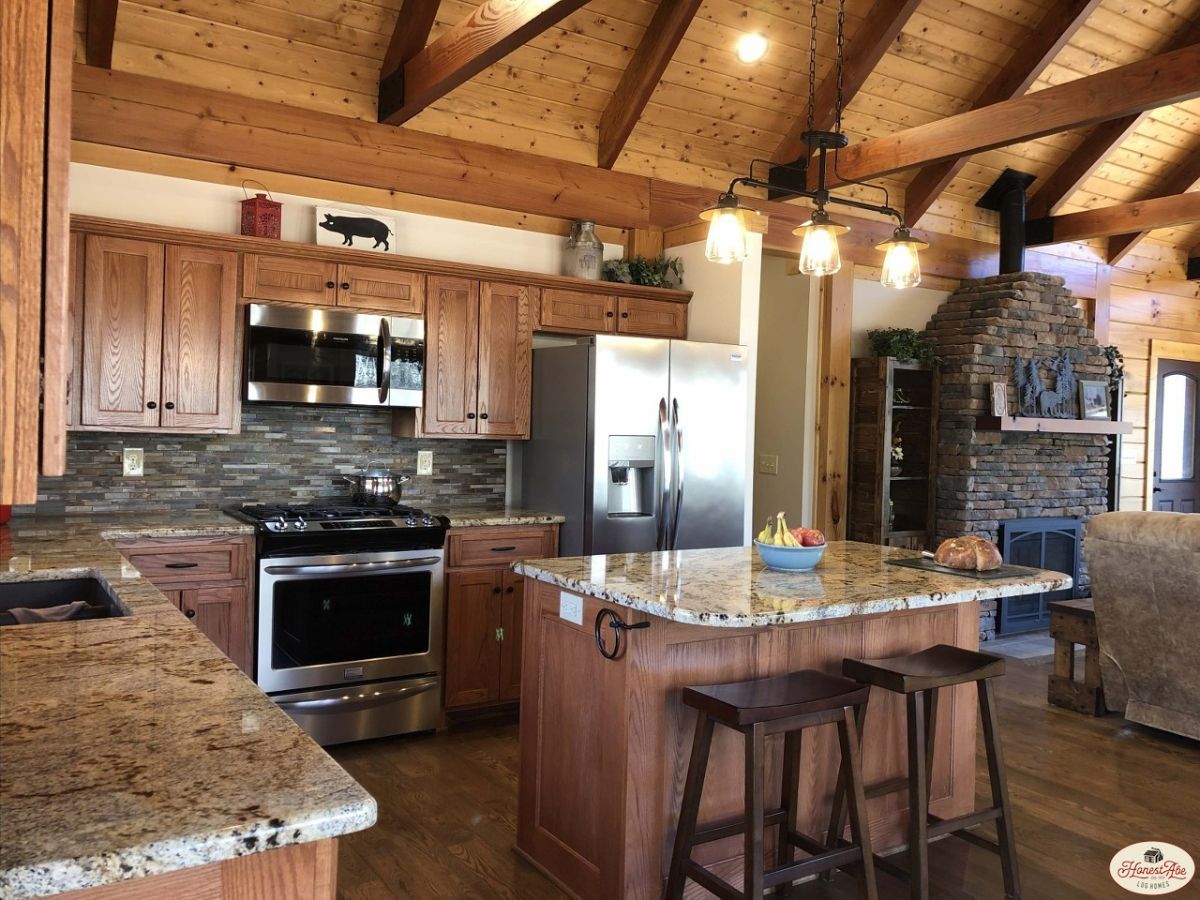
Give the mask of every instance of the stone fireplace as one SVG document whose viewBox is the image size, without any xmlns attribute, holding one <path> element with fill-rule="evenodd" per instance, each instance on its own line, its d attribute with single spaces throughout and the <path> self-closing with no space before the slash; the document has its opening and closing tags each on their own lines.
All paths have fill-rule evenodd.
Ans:
<svg viewBox="0 0 1200 900">
<path fill-rule="evenodd" d="M 1057 360 L 1066 352 L 1077 379 L 1107 380 L 1106 359 L 1061 278 L 1034 273 L 1013 273 L 965 282 L 942 305 L 928 323 L 926 334 L 934 341 L 942 366 L 936 498 L 936 539 L 967 533 L 979 534 L 998 542 L 1003 522 L 1036 517 L 1075 517 L 1085 524 L 1089 517 L 1107 511 L 1108 438 L 1100 435 L 1057 433 L 1004 432 L 980 426 L 992 412 L 992 383 L 1006 383 L 1010 413 L 1020 409 L 1014 378 L 1015 366 L 1033 360 Z M 995 637 L 998 617 L 996 601 L 984 601 L 980 624 L 982 640 Z M 1080 585 L 1087 584 L 1086 567 L 1080 564 Z"/>
</svg>

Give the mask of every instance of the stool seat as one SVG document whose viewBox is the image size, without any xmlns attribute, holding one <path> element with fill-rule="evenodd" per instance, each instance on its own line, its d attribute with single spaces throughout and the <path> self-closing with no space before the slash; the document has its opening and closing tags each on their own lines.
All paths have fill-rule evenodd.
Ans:
<svg viewBox="0 0 1200 900">
<path fill-rule="evenodd" d="M 812 670 L 803 670 L 780 676 L 747 681 L 685 688 L 682 697 L 684 703 L 704 712 L 718 721 L 732 727 L 738 727 L 863 704 L 867 700 L 869 686 L 848 678 Z"/>
<path fill-rule="evenodd" d="M 911 654 L 887 658 L 867 659 L 844 659 L 843 674 L 858 681 L 898 693 L 907 694 L 985 679 L 1003 675 L 1005 671 L 1005 660 L 1001 657 L 948 645 L 939 644 Z"/>
</svg>

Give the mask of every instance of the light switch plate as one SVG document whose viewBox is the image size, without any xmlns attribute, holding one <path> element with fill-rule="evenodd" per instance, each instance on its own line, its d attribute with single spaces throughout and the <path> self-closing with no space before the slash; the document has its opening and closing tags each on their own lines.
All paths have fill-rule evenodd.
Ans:
<svg viewBox="0 0 1200 900">
<path fill-rule="evenodd" d="M 144 474 L 144 450 L 141 448 L 123 448 L 123 476 L 128 477 L 142 477 Z"/>
<path fill-rule="evenodd" d="M 778 455 L 770 454 L 759 454 L 758 471 L 763 474 L 778 475 L 778 470 L 779 460 Z"/>
<path fill-rule="evenodd" d="M 431 475 L 433 471 L 433 451 L 418 451 L 417 456 L 417 467 L 416 474 L 421 475 Z"/>
<path fill-rule="evenodd" d="M 577 595 L 565 592 L 560 592 L 560 618 L 581 626 L 583 623 L 583 598 Z"/>
</svg>

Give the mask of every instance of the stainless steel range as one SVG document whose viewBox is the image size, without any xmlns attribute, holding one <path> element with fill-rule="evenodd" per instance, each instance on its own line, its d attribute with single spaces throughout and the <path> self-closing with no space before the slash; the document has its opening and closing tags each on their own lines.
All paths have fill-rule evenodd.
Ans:
<svg viewBox="0 0 1200 900">
<path fill-rule="evenodd" d="M 397 505 L 355 506 L 309 504 L 230 507 L 225 511 L 256 526 L 258 575 L 257 604 L 256 682 L 273 700 L 322 745 L 437 728 L 441 713 L 444 542 L 449 520 Z"/>
</svg>

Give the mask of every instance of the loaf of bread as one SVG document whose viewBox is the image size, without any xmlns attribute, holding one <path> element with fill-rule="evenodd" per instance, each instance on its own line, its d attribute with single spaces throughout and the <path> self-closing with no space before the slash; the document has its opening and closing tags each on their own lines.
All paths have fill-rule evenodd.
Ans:
<svg viewBox="0 0 1200 900">
<path fill-rule="evenodd" d="M 935 562 L 946 567 L 966 570 L 985 571 L 998 568 L 1002 563 L 1002 558 L 999 550 L 995 544 L 978 535 L 967 535 L 942 541 L 934 555 Z"/>
</svg>

